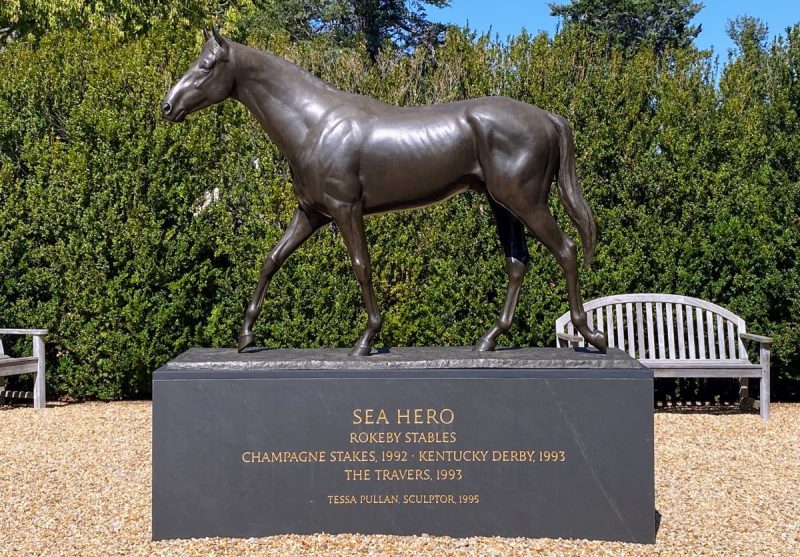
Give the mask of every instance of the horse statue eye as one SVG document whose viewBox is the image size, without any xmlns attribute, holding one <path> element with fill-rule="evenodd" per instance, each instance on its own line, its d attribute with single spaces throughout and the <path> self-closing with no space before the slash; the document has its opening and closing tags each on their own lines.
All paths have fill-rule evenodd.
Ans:
<svg viewBox="0 0 800 557">
<path fill-rule="evenodd" d="M 204 62 L 199 65 L 200 72 L 201 71 L 205 73 L 206 73 L 210 72 L 213 66 L 213 65 Z"/>
</svg>

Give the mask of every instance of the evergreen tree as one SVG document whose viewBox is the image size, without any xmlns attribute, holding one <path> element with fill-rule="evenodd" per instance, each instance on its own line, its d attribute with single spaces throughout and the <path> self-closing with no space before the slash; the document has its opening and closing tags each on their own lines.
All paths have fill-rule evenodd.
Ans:
<svg viewBox="0 0 800 557">
<path fill-rule="evenodd" d="M 424 6 L 444 7 L 450 4 L 449 0 L 256 0 L 243 25 L 250 32 L 260 29 L 267 34 L 282 32 L 289 35 L 291 40 L 307 40 L 319 35 L 327 34 L 339 45 L 350 45 L 357 40 L 364 39 L 371 59 L 374 61 L 383 44 L 388 41 L 401 50 L 408 50 L 421 46 L 433 46 L 442 42 L 446 25 L 428 20 Z"/>
<path fill-rule="evenodd" d="M 652 42 L 658 54 L 668 47 L 681 47 L 689 45 L 702 29 L 700 25 L 690 25 L 691 20 L 702 8 L 703 4 L 687 0 L 573 0 L 566 4 L 550 3 L 551 15 L 562 18 L 566 25 L 580 25 L 595 35 L 606 35 L 616 44 L 629 51 L 637 47 L 644 42 Z"/>
<path fill-rule="evenodd" d="M 430 46 L 441 42 L 445 29 L 444 24 L 431 22 L 426 16 L 424 9 L 425 4 L 441 7 L 449 5 L 449 0 L 348 0 L 344 2 L 350 9 L 348 15 L 344 20 L 343 30 L 363 34 L 370 57 L 374 59 L 383 43 L 388 39 L 401 49 L 414 48 L 420 46 Z"/>
<path fill-rule="evenodd" d="M 750 16 L 740 16 L 736 18 L 728 21 L 726 27 L 726 32 L 733 41 L 738 52 L 746 56 L 755 52 L 765 50 L 768 30 L 766 24 L 758 18 Z"/>
</svg>

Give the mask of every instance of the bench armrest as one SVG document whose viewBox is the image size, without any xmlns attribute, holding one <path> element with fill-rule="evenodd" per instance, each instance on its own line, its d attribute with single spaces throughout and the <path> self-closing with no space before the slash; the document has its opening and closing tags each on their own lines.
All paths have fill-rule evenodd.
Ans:
<svg viewBox="0 0 800 557">
<path fill-rule="evenodd" d="M 0 328 L 0 338 L 5 335 L 9 335 L 32 336 L 33 351 L 32 352 L 32 358 L 36 358 L 36 363 L 35 370 L 31 368 L 30 372 L 34 374 L 34 381 L 33 392 L 34 408 L 40 409 L 46 407 L 45 368 L 45 347 L 44 338 L 48 333 L 48 329 L 32 329 Z M 1 339 L 0 339 L 0 357 L 5 356 Z"/>
<path fill-rule="evenodd" d="M 770 403 L 770 356 L 771 346 L 773 339 L 769 337 L 742 332 L 740 335 L 741 339 L 760 343 L 759 357 L 759 361 L 762 371 L 762 376 L 760 384 L 760 414 L 763 419 L 769 419 L 770 413 L 769 405 Z"/>
<path fill-rule="evenodd" d="M 0 335 L 16 335 L 39 336 L 43 336 L 48 334 L 48 329 L 26 329 L 4 328 L 0 328 Z"/>
<path fill-rule="evenodd" d="M 48 334 L 48 329 L 27 329 L 5 328 L 0 328 L 0 357 L 5 356 L 4 349 L 2 342 L 2 337 L 5 335 L 13 335 L 41 337 Z M 35 340 L 33 344 L 36 344 Z"/>
<path fill-rule="evenodd" d="M 764 345 L 772 345 L 773 339 L 769 337 L 747 333 L 740 333 L 740 338 L 750 341 L 757 342 Z"/>
<path fill-rule="evenodd" d="M 556 335 L 558 339 L 566 341 L 572 345 L 576 345 L 582 341 L 583 341 L 583 337 L 576 335 L 571 335 L 557 331 Z"/>
</svg>

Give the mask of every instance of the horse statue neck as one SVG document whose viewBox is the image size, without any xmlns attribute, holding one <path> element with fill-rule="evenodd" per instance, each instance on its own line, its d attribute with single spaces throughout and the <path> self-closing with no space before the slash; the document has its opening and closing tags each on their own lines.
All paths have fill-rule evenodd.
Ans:
<svg viewBox="0 0 800 557">
<path fill-rule="evenodd" d="M 339 101 L 343 100 L 346 94 L 287 61 L 273 54 L 232 42 L 233 47 L 231 55 L 235 80 L 235 85 L 231 96 L 245 105 L 290 162 L 294 161 L 309 130 Z"/>
</svg>

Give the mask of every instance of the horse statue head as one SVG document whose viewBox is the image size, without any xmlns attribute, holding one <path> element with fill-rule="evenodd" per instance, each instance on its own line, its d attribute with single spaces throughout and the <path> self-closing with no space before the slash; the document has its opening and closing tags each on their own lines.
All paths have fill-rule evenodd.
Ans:
<svg viewBox="0 0 800 557">
<path fill-rule="evenodd" d="M 203 30 L 206 41 L 199 57 L 173 87 L 169 91 L 162 102 L 162 116 L 172 122 L 182 122 L 189 114 L 227 99 L 233 91 L 235 82 L 231 61 L 231 43 L 221 36 L 217 28 L 212 26 L 212 35 Z"/>
</svg>

